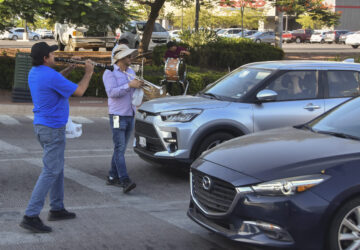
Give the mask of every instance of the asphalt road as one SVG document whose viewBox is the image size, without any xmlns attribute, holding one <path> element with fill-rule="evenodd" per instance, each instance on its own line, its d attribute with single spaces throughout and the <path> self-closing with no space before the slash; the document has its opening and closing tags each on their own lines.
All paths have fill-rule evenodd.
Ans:
<svg viewBox="0 0 360 250">
<path fill-rule="evenodd" d="M 297 53 L 302 54 L 300 53 L 322 54 L 326 53 L 329 54 L 349 54 L 360 53 L 360 49 L 353 49 L 351 46 L 342 44 L 317 44 L 303 43 L 299 44 L 293 43 L 283 43 L 283 50 L 287 53 Z M 37 41 L 29 41 L 25 42 L 21 40 L 16 41 L 8 40 L 0 40 L 0 48 L 29 48 Z M 51 45 L 56 43 L 54 39 L 42 39 L 42 41 L 45 41 Z M 100 48 L 100 51 L 107 51 L 103 48 Z M 83 48 L 79 51 L 84 50 Z"/>
<path fill-rule="evenodd" d="M 186 215 L 189 199 L 189 180 L 188 171 L 170 166 L 153 166 L 140 159 L 132 150 L 130 144 L 126 153 L 126 159 L 130 176 L 137 184 L 137 188 L 127 195 L 123 194 L 121 188 L 105 185 L 105 180 L 109 168 L 112 151 L 111 134 L 107 117 L 72 117 L 73 121 L 83 124 L 83 134 L 79 139 L 67 139 L 65 167 L 65 205 L 67 209 L 77 213 L 77 218 L 73 220 L 53 222 L 48 222 L 46 218 L 49 208 L 48 199 L 40 216 L 45 223 L 53 228 L 53 232 L 49 234 L 32 234 L 18 226 L 23 214 L 35 183 L 42 167 L 41 157 L 42 151 L 33 133 L 32 115 L 16 116 L 11 116 L 0 114 L 0 250 L 12 249 L 137 249 L 169 249 L 173 250 L 204 249 L 244 250 L 255 249 L 226 239 L 207 231 L 190 220 Z"/>
</svg>

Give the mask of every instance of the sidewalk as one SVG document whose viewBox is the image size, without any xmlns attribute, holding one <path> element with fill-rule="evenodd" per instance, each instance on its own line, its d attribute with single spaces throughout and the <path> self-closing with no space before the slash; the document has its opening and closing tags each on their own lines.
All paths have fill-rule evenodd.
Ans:
<svg viewBox="0 0 360 250">
<path fill-rule="evenodd" d="M 74 116 L 103 117 L 108 115 L 107 98 L 87 97 L 70 97 L 69 101 L 70 107 L 70 115 Z M 33 115 L 32 108 L 33 110 L 33 103 L 18 103 L 12 102 L 11 95 L 11 91 L 0 90 L 0 114 L 13 115 Z"/>
</svg>

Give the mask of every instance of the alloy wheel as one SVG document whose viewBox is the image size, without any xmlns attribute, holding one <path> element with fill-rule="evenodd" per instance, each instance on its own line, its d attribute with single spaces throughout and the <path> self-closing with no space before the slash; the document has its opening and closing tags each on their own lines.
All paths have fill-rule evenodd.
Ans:
<svg viewBox="0 0 360 250">
<path fill-rule="evenodd" d="M 339 249 L 359 249 L 360 247 L 360 206 L 357 206 L 347 213 L 346 215 L 343 219 L 340 225 L 338 233 L 338 243 Z"/>
</svg>

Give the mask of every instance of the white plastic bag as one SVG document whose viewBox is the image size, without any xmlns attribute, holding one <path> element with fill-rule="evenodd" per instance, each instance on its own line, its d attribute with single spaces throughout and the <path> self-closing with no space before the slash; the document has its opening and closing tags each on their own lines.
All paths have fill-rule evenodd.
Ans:
<svg viewBox="0 0 360 250">
<path fill-rule="evenodd" d="M 74 123 L 70 117 L 69 117 L 68 121 L 66 125 L 66 130 L 65 132 L 66 138 L 76 138 L 81 136 L 82 134 L 82 124 L 78 124 Z"/>
<path fill-rule="evenodd" d="M 132 96 L 132 104 L 135 106 L 139 106 L 141 105 L 144 93 L 143 89 L 141 88 L 136 88 Z"/>
</svg>

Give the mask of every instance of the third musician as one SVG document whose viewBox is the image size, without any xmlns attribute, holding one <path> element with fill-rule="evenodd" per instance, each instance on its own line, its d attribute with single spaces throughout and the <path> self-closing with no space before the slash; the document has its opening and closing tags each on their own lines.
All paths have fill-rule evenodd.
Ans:
<svg viewBox="0 0 360 250">
<path fill-rule="evenodd" d="M 114 185 L 122 187 L 124 193 L 127 193 L 136 187 L 136 184 L 129 177 L 125 161 L 125 155 L 126 147 L 134 127 L 134 116 L 137 108 L 132 103 L 132 96 L 136 88 L 140 88 L 144 82 L 134 79 L 135 73 L 130 67 L 131 61 L 131 55 L 137 50 L 133 49 L 129 49 L 126 45 L 122 44 L 117 47 L 112 56 L 111 61 L 114 67 L 114 71 L 106 70 L 103 75 L 103 80 L 108 98 L 109 117 L 113 138 L 114 149 L 110 168 L 106 183 L 109 185 Z"/>
</svg>

